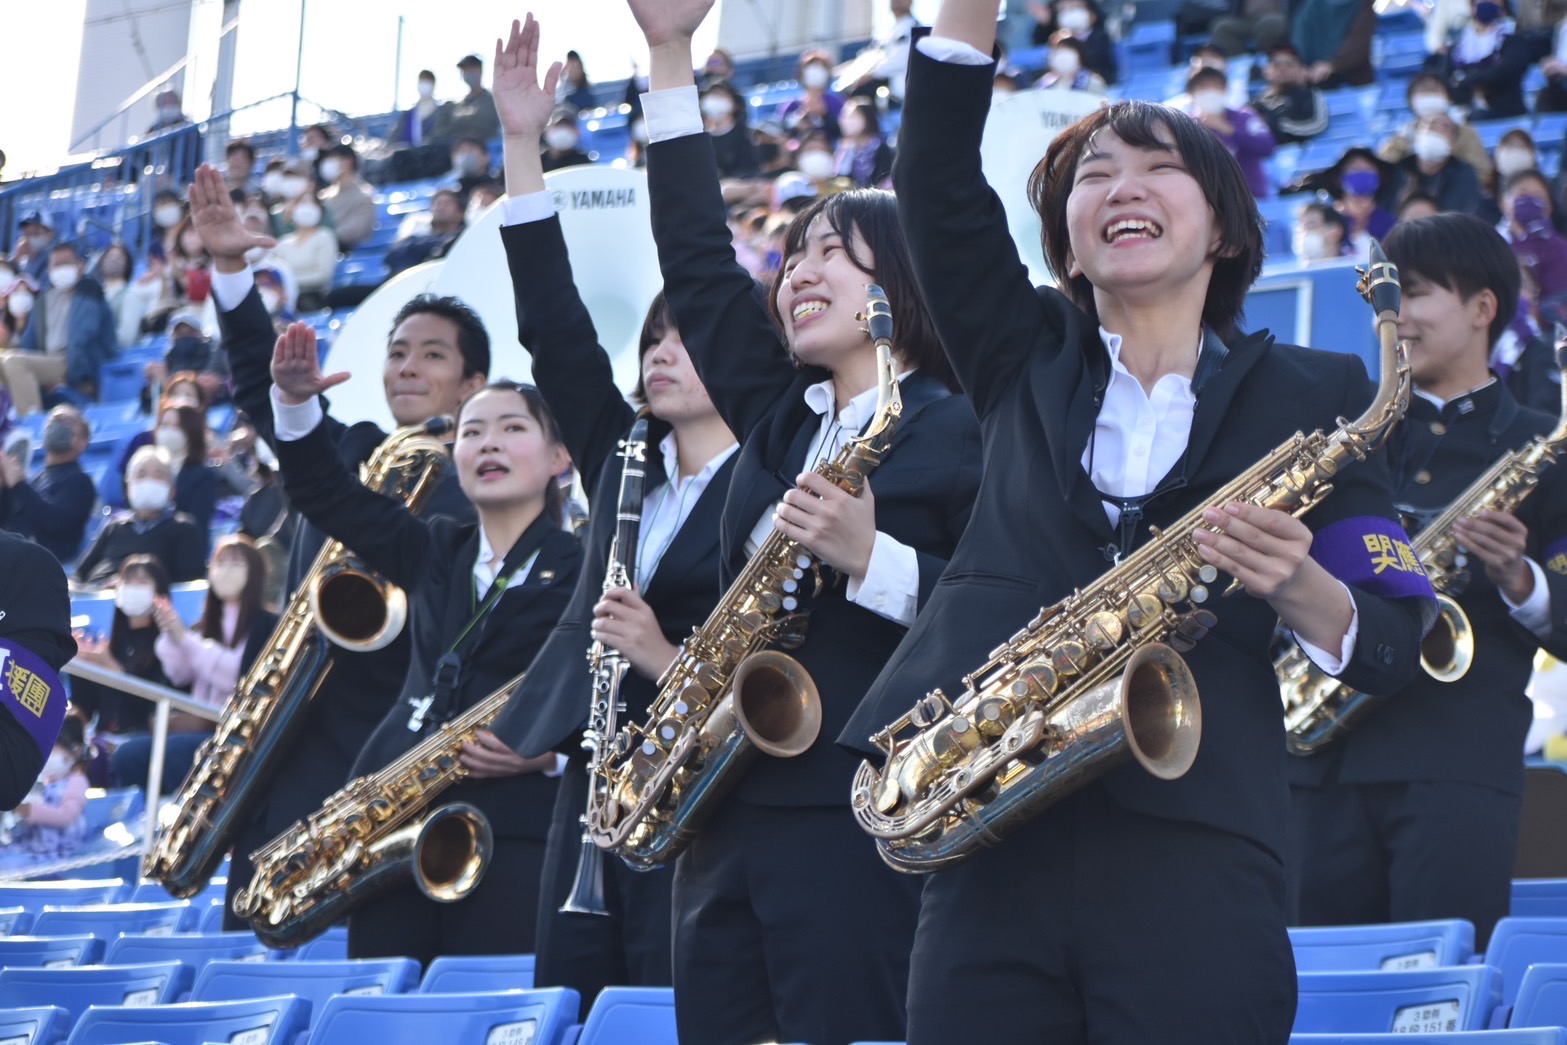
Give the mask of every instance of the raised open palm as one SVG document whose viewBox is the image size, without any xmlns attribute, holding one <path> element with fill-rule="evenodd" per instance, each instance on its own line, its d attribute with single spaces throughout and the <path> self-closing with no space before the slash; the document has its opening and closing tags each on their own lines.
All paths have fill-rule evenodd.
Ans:
<svg viewBox="0 0 1567 1045">
<path fill-rule="evenodd" d="M 492 81 L 492 92 L 503 131 L 507 136 L 536 139 L 541 135 L 554 107 L 556 90 L 562 68 L 561 63 L 554 63 L 547 71 L 541 84 L 538 73 L 539 25 L 529 12 L 524 23 L 512 22 L 509 39 L 503 41 L 497 40 Z"/>
<path fill-rule="evenodd" d="M 303 322 L 292 323 L 277 340 L 271 365 L 273 383 L 283 397 L 283 402 L 302 403 L 349 379 L 350 374 L 344 371 L 324 376 L 320 367 L 315 331 Z"/>
<path fill-rule="evenodd" d="M 212 166 L 204 164 L 197 170 L 189 192 L 191 221 L 208 253 L 215 258 L 238 258 L 254 247 L 273 247 L 276 243 L 272 238 L 253 234 L 244 228 L 234 203 L 220 173 Z"/>
</svg>

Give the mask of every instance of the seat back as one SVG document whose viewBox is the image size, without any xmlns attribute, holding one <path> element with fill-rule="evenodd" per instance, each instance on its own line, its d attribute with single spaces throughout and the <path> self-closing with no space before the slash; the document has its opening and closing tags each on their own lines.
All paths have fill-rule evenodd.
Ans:
<svg viewBox="0 0 1567 1045">
<path fill-rule="evenodd" d="M 60 906 L 112 903 L 124 894 L 126 883 L 123 879 L 103 879 L 99 880 L 66 880 L 43 882 L 8 882 L 0 885 L 0 908 L 21 907 L 35 913 L 47 905 Z"/>
<path fill-rule="evenodd" d="M 225 1001 L 290 994 L 310 1002 L 312 1013 L 319 1013 L 329 998 L 336 994 L 355 995 L 401 994 L 413 989 L 419 982 L 420 966 L 413 958 L 394 958 L 333 961 L 246 962 L 240 961 L 213 961 L 197 974 L 190 1001 Z"/>
<path fill-rule="evenodd" d="M 0 936 L 26 933 L 31 925 L 33 913 L 23 906 L 0 907 Z"/>
<path fill-rule="evenodd" d="M 96 963 L 104 954 L 104 941 L 88 934 L 71 936 L 43 937 L 22 936 L 0 937 L 0 967 L 63 968 Z"/>
<path fill-rule="evenodd" d="M 533 988 L 535 956 L 531 954 L 463 956 L 442 956 L 433 960 L 418 987 L 418 993 L 457 993 L 490 992 Z"/>
<path fill-rule="evenodd" d="M 191 969 L 178 961 L 124 966 L 87 966 L 54 969 L 0 968 L 0 1009 L 26 1006 L 51 1005 L 65 1009 L 74 1019 L 92 1005 L 125 1006 L 145 1006 L 171 1003 L 190 987 L 192 980 Z"/>
<path fill-rule="evenodd" d="M 18 1008 L 0 1011 L 0 1042 L 12 1045 L 52 1045 L 64 1039 L 71 1027 L 71 1016 L 66 1010 L 53 1006 Z"/>
<path fill-rule="evenodd" d="M 202 1045 L 209 1042 L 242 1043 L 246 1045 L 289 1045 L 307 1029 L 310 1003 L 298 998 L 286 996 L 229 1002 L 185 1003 L 148 1008 L 117 1006 L 95 1006 L 81 1016 L 66 1045 L 115 1045 L 130 1041 L 155 1040 L 171 1045 Z"/>
<path fill-rule="evenodd" d="M 618 987 L 605 987 L 596 998 L 583 1026 L 577 1045 L 678 1045 L 674 1009 L 674 997 L 672 988 Z"/>
<path fill-rule="evenodd" d="M 1509 1020 L 1509 1027 L 1531 1027 L 1552 1026 L 1567 1027 L 1567 963 L 1538 963 L 1528 967 L 1523 975 Z"/>
<path fill-rule="evenodd" d="M 1516 917 L 1567 917 L 1567 878 L 1548 878 L 1544 879 L 1515 879 L 1511 885 L 1510 915 Z"/>
<path fill-rule="evenodd" d="M 1498 972 L 1485 965 L 1464 966 L 1402 971 L 1312 972 L 1299 974 L 1299 997 L 1294 1028 L 1295 1032 L 1430 1033 L 1482 1029 L 1501 998 Z"/>
<path fill-rule="evenodd" d="M 105 938 L 111 938 L 121 933 L 169 934 L 185 927 L 185 921 L 193 915 L 189 901 L 170 901 L 162 903 L 108 903 L 66 907 L 46 906 L 35 917 L 32 929 L 34 935 L 60 935 L 89 933 Z"/>
<path fill-rule="evenodd" d="M 1415 1039 L 1403 1034 L 1294 1034 L 1289 1038 L 1290 1045 L 1399 1045 L 1416 1039 L 1424 1045 L 1567 1045 L 1567 1029 L 1551 1027 L 1543 1028 L 1468 1031 L 1446 1033 L 1424 1034 Z"/>
<path fill-rule="evenodd" d="M 436 1041 L 485 1043 L 491 1045 L 514 1042 L 532 1045 L 558 1045 L 578 1012 L 578 992 L 567 988 L 551 988 L 542 990 L 483 993 L 419 994 L 371 996 L 336 995 L 327 1002 L 309 1039 L 310 1045 L 423 1045 Z"/>
<path fill-rule="evenodd" d="M 104 960 L 108 964 L 120 964 L 177 960 L 185 963 L 193 969 L 200 969 L 212 960 L 264 960 L 267 950 L 249 930 L 228 933 L 124 934 L 109 942 Z"/>
<path fill-rule="evenodd" d="M 1499 970 L 1502 978 L 1502 1003 L 1510 1006 L 1516 997 L 1524 973 L 1529 965 L 1537 963 L 1567 962 L 1567 918 L 1523 918 L 1507 917 L 1498 922 L 1487 945 L 1485 963 Z"/>
<path fill-rule="evenodd" d="M 157 903 L 166 902 L 175 899 L 160 881 L 142 881 L 137 884 L 130 897 L 131 902 L 142 903 Z M 186 898 L 198 909 L 204 909 L 207 903 L 224 900 L 227 878 L 214 878 L 204 888 L 194 895 Z"/>
<path fill-rule="evenodd" d="M 1289 934 L 1298 972 L 1413 969 L 1466 964 L 1473 954 L 1474 932 L 1472 924 L 1466 920 L 1451 920 L 1350 926 L 1291 928 Z"/>
<path fill-rule="evenodd" d="M 276 959 L 314 960 L 344 960 L 348 959 L 347 946 L 347 927 L 340 925 L 329 928 L 326 932 L 291 951 L 271 951 L 269 957 Z"/>
</svg>

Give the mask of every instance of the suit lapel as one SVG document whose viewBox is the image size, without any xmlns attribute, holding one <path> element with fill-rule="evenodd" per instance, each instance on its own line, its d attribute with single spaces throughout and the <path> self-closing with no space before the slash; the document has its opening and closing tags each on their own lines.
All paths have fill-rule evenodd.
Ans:
<svg viewBox="0 0 1567 1045">
<path fill-rule="evenodd" d="M 1245 377 L 1271 346 L 1273 339 L 1270 334 L 1251 334 L 1229 352 L 1222 364 L 1203 385 L 1198 395 L 1185 457 L 1185 474 L 1193 476 L 1197 473 L 1211 448 L 1237 390 Z"/>
</svg>

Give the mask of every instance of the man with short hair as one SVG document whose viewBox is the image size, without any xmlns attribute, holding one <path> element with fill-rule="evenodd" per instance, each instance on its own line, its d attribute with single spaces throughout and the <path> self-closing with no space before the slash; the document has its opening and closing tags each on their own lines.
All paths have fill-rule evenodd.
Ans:
<svg viewBox="0 0 1567 1045">
<path fill-rule="evenodd" d="M 498 136 L 500 125 L 492 94 L 482 86 L 483 63 L 477 55 L 470 54 L 459 61 L 457 67 L 469 92 L 459 101 L 446 103 L 437 111 L 427 134 L 427 140 L 438 143 L 449 143 L 461 138 L 473 138 L 485 143 Z"/>
<path fill-rule="evenodd" d="M 224 180 L 230 191 L 240 191 L 247 196 L 260 191 L 260 183 L 255 176 L 256 155 L 253 147 L 247 140 L 238 139 L 229 142 L 225 150 L 225 159 Z"/>
<path fill-rule="evenodd" d="M 451 151 L 452 169 L 447 176 L 456 182 L 464 203 L 475 185 L 493 179 L 488 148 L 484 142 L 476 138 L 464 137 L 454 143 Z"/>
<path fill-rule="evenodd" d="M 45 281 L 49 258 L 49 252 L 55 242 L 55 233 L 50 221 L 43 212 L 35 210 L 23 215 L 19 223 L 19 235 L 10 258 L 11 263 L 21 272 L 40 284 Z"/>
<path fill-rule="evenodd" d="M 114 578 L 125 559 L 140 553 L 157 557 L 175 584 L 205 578 L 207 536 L 189 516 L 174 509 L 174 474 L 167 451 L 155 446 L 144 446 L 131 455 L 125 482 L 129 509 L 118 514 L 105 525 L 73 571 L 76 580 L 92 586 L 105 586 Z"/>
<path fill-rule="evenodd" d="M 83 416 L 75 407 L 63 405 L 51 410 L 43 428 L 42 441 L 45 452 L 45 469 L 27 481 L 23 467 L 8 454 L 0 454 L 0 528 L 34 540 L 54 555 L 62 564 L 72 561 L 80 553 L 86 526 L 97 498 L 93 482 L 80 467 L 79 459 L 89 442 L 89 428 Z"/>
<path fill-rule="evenodd" d="M 157 134 L 174 128 L 186 125 L 190 122 L 182 110 L 182 102 L 179 94 L 171 88 L 166 87 L 158 92 L 155 98 L 156 118 L 146 131 L 150 135 Z"/>
<path fill-rule="evenodd" d="M 430 220 L 427 233 L 411 235 L 401 240 L 388 251 L 385 261 L 389 276 L 421 262 L 446 256 L 452 245 L 466 227 L 462 197 L 456 190 L 444 189 L 435 193 L 431 199 Z"/>
<path fill-rule="evenodd" d="M 421 70 L 418 75 L 417 87 L 418 99 L 413 105 L 399 115 L 391 136 L 389 144 L 395 147 L 404 146 L 420 146 L 427 141 L 429 127 L 439 108 L 439 104 L 434 100 L 435 74 L 429 70 Z"/>
<path fill-rule="evenodd" d="M 1325 131 L 1329 123 L 1329 112 L 1321 91 L 1309 83 L 1306 68 L 1294 48 L 1286 43 L 1268 49 L 1264 75 L 1267 85 L 1266 89 L 1253 98 L 1251 108 L 1264 118 L 1277 144 L 1285 144 L 1303 142 Z"/>
<path fill-rule="evenodd" d="M 341 143 L 329 148 L 322 157 L 319 170 L 322 179 L 329 186 L 317 196 L 329 216 L 340 246 L 346 251 L 350 251 L 369 238 L 375 228 L 377 214 L 371 186 L 359 175 L 358 154 L 349 144 Z"/>
<path fill-rule="evenodd" d="M 545 148 L 542 155 L 543 168 L 546 173 L 565 167 L 592 164 L 592 158 L 580 148 L 579 114 L 567 105 L 556 109 L 552 114 L 543 134 Z"/>
<path fill-rule="evenodd" d="M 42 409 L 44 391 L 64 385 L 86 400 L 96 399 L 99 367 L 115 354 L 117 347 L 114 315 L 97 280 L 84 275 L 85 261 L 74 243 L 58 243 L 49 251 L 49 288 L 38 296 L 18 350 L 0 350 L 0 379 L 10 391 L 18 413 L 23 416 Z"/>
</svg>

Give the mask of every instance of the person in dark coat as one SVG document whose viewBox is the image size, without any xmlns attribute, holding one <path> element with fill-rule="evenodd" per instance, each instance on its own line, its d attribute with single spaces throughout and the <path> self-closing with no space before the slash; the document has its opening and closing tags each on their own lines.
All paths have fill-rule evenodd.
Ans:
<svg viewBox="0 0 1567 1045">
<path fill-rule="evenodd" d="M 0 693 L 0 809 L 12 810 L 25 799 L 51 752 L 67 709 L 67 695 L 58 674 L 77 651 L 71 635 L 68 584 L 58 561 L 44 548 L 8 533 L 0 532 L 0 575 L 7 579 L 0 587 Z"/>
<path fill-rule="evenodd" d="M 50 412 L 44 427 L 45 468 L 34 477 L 24 481 L 22 466 L 8 455 L 0 455 L 0 528 L 31 538 L 49 550 L 62 563 L 72 562 L 81 551 L 86 527 L 98 497 L 93 482 L 80 466 L 80 456 L 88 445 L 89 433 L 86 421 L 75 407 L 61 405 Z"/>
</svg>

